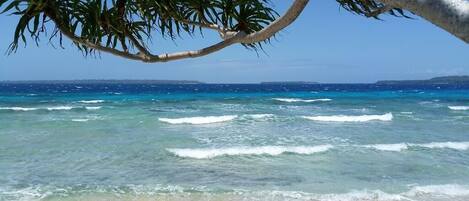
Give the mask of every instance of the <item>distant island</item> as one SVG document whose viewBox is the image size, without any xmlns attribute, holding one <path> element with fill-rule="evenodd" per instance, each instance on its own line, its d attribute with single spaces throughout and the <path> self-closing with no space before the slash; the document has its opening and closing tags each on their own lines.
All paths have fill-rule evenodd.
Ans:
<svg viewBox="0 0 469 201">
<path fill-rule="evenodd" d="M 259 84 L 270 85 L 296 85 L 313 84 L 320 84 L 317 82 L 301 81 L 274 81 L 272 82 L 262 82 Z"/>
<path fill-rule="evenodd" d="M 469 84 L 469 76 L 444 76 L 440 77 L 435 77 L 430 79 L 424 80 L 385 80 L 376 82 L 376 84 L 383 85 L 425 85 L 430 84 L 434 85 L 437 84 L 441 85 L 452 84 Z"/>
<path fill-rule="evenodd" d="M 26 80 L 22 81 L 0 81 L 0 83 L 15 84 L 179 84 L 204 84 L 203 82 L 190 80 Z"/>
</svg>

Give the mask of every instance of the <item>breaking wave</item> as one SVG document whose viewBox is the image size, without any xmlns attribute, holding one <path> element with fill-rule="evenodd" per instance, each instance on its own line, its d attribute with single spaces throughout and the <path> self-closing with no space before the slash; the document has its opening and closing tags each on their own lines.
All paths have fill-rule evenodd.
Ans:
<svg viewBox="0 0 469 201">
<path fill-rule="evenodd" d="M 56 106 L 52 107 L 46 107 L 36 108 L 18 107 L 0 107 L 0 110 L 4 110 L 17 111 L 24 112 L 40 110 L 57 111 L 65 110 L 69 110 L 83 108 L 87 110 L 97 110 L 103 108 L 101 107 L 81 107 L 63 106 Z"/>
<path fill-rule="evenodd" d="M 311 103 L 312 102 L 323 102 L 332 101 L 332 99 L 306 99 L 290 98 L 273 98 L 273 100 L 284 102 L 290 103 L 297 102 Z"/>
<path fill-rule="evenodd" d="M 214 191 L 203 187 L 196 187 L 186 188 L 179 186 L 149 185 L 100 186 L 88 186 L 84 187 L 64 186 L 40 186 L 28 187 L 20 189 L 0 189 L 0 199 L 11 200 L 42 200 L 47 199 L 55 200 L 56 195 L 60 198 L 68 200 L 114 200 L 118 201 L 123 200 L 259 200 L 282 201 L 288 200 L 305 201 L 411 201 L 428 201 L 432 200 L 445 201 L 457 201 L 468 200 L 469 196 L 469 186 L 457 184 L 444 184 L 442 185 L 424 185 L 414 186 L 403 192 L 399 193 L 390 193 L 379 189 L 373 190 L 353 190 L 346 193 L 334 193 L 326 194 L 312 193 L 297 191 L 286 191 L 276 190 L 254 191 L 238 189 L 233 191 L 221 192 Z"/>
<path fill-rule="evenodd" d="M 70 110 L 74 109 L 74 107 L 68 106 L 59 106 L 55 107 L 51 107 L 45 108 L 50 111 L 61 110 Z"/>
<path fill-rule="evenodd" d="M 96 107 L 84 107 L 88 110 L 98 110 L 102 108 L 103 107 L 98 107 L 100 106 Z"/>
<path fill-rule="evenodd" d="M 402 151 L 408 149 L 408 144 L 402 143 L 398 143 L 400 144 L 381 144 L 367 145 L 363 145 L 363 147 L 368 148 L 372 148 L 377 150 L 386 151 Z"/>
<path fill-rule="evenodd" d="M 196 117 L 176 118 L 170 119 L 172 118 L 159 118 L 159 121 L 171 124 L 203 124 L 218 123 L 223 122 L 230 121 L 238 117 L 237 115 L 226 115 L 224 116 L 216 116 Z"/>
<path fill-rule="evenodd" d="M 276 117 L 275 116 L 274 114 L 250 114 L 248 115 L 243 115 L 244 117 L 252 119 L 264 119 Z"/>
<path fill-rule="evenodd" d="M 370 115 L 350 116 L 343 115 L 323 116 L 303 116 L 303 118 L 315 121 L 337 122 L 357 122 L 378 121 L 392 121 L 393 117 L 392 113 L 387 113 L 383 115 Z"/>
<path fill-rule="evenodd" d="M 32 111 L 39 110 L 39 108 L 32 108 L 16 107 L 0 107 L 0 110 L 4 110 L 19 111 Z"/>
<path fill-rule="evenodd" d="M 79 103 L 92 104 L 102 103 L 106 101 L 102 100 L 81 100 L 83 101 L 78 101 Z"/>
<path fill-rule="evenodd" d="M 468 150 L 469 148 L 469 142 L 430 142 L 432 143 L 418 144 L 409 143 L 387 144 L 363 145 L 363 147 L 377 149 L 377 150 L 388 151 L 401 151 L 409 149 L 411 147 L 417 147 L 433 149 L 447 149 L 464 150 Z"/>
<path fill-rule="evenodd" d="M 454 110 L 464 111 L 465 110 L 469 110 L 469 106 L 448 106 L 449 109 Z"/>
<path fill-rule="evenodd" d="M 251 147 L 241 147 L 229 148 L 207 149 L 166 149 L 170 152 L 179 157 L 187 158 L 202 159 L 208 159 L 221 156 L 227 156 L 250 155 L 267 155 L 274 156 L 286 153 L 290 153 L 307 155 L 327 151 L 334 147 L 331 145 L 321 145 L 317 146 L 297 146 L 293 147 L 281 146 L 273 146 Z"/>
<path fill-rule="evenodd" d="M 91 120 L 89 119 L 73 119 L 70 121 L 77 122 L 87 122 Z"/>
</svg>

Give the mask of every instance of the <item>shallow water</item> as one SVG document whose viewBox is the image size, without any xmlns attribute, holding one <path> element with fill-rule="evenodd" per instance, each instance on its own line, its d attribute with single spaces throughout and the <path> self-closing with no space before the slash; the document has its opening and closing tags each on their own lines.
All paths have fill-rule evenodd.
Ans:
<svg viewBox="0 0 469 201">
<path fill-rule="evenodd" d="M 108 85 L 42 84 L 0 84 L 0 200 L 332 200 L 469 200 L 469 86 L 424 86 L 334 85 L 142 85 L 112 84 Z"/>
</svg>

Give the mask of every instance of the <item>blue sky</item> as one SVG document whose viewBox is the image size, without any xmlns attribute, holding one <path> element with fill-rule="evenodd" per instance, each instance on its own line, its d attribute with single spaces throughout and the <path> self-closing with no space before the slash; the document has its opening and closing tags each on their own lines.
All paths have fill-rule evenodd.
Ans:
<svg viewBox="0 0 469 201">
<path fill-rule="evenodd" d="M 369 19 L 351 14 L 340 8 L 335 1 L 311 1 L 307 8 L 296 22 L 278 35 L 277 39 L 265 47 L 265 53 L 260 52 L 259 55 L 238 45 L 230 47 L 207 57 L 164 63 L 148 64 L 111 56 L 103 53 L 100 58 L 85 57 L 66 40 L 64 49 L 55 49 L 43 41 L 38 48 L 33 43 L 29 43 L 26 48 L 20 47 L 17 53 L 10 55 L 0 54 L 0 80 L 57 80 L 80 79 L 159 79 L 196 80 L 214 83 L 250 83 L 264 81 L 316 81 L 330 83 L 355 83 L 372 82 L 384 79 L 422 79 L 436 76 L 469 74 L 469 46 L 463 42 L 423 19 L 406 19 L 385 16 L 383 21 Z M 203 47 L 218 40 L 217 35 L 207 32 L 203 38 L 199 36 L 194 38 L 187 37 L 174 41 L 156 40 L 152 52 L 175 51 Z M 0 47 L 1 53 L 5 52 L 12 38 L 17 18 L 4 15 L 0 15 L 1 30 Z M 286 9 L 290 1 L 275 0 L 276 6 L 280 12 Z"/>
</svg>

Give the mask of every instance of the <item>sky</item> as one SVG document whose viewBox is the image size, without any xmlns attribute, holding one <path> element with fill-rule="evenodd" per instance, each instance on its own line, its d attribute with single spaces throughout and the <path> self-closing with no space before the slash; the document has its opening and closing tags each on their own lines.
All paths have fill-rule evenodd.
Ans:
<svg viewBox="0 0 469 201">
<path fill-rule="evenodd" d="M 469 45 L 423 19 L 416 17 L 409 19 L 386 16 L 381 20 L 370 19 L 352 14 L 340 8 L 335 1 L 319 0 L 321 1 L 311 1 L 298 20 L 279 34 L 271 44 L 265 46 L 265 52 L 256 53 L 239 45 L 232 46 L 205 57 L 164 63 L 155 63 L 149 64 L 130 60 L 102 53 L 100 57 L 85 57 L 68 41 L 64 42 L 65 49 L 55 48 L 43 41 L 38 48 L 31 40 L 25 47 L 21 46 L 16 53 L 10 55 L 4 54 L 12 40 L 17 18 L 3 14 L 0 18 L 1 29 L 0 48 L 0 80 L 65 80 L 88 79 L 146 79 L 169 80 L 196 80 L 211 83 L 255 83 L 265 81 L 311 81 L 327 83 L 366 83 L 391 79 L 425 79 L 437 76 L 454 75 L 469 75 Z M 197 49 L 218 41 L 219 37 L 215 33 L 205 32 L 204 36 L 186 37 L 174 41 L 156 40 L 152 46 L 152 53 L 158 53 Z M 276 8 L 280 13 L 284 11 L 292 1 L 274 0 Z"/>
</svg>

